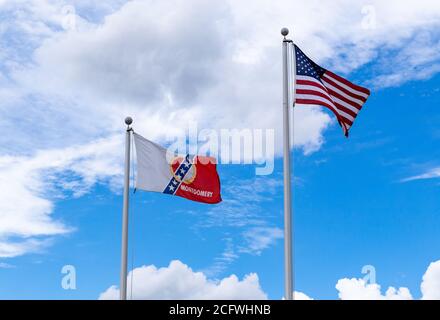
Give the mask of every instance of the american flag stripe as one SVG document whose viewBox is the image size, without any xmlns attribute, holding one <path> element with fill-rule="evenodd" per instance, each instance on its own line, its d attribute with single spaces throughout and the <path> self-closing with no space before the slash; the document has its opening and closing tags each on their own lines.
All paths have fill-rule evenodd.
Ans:
<svg viewBox="0 0 440 320">
<path fill-rule="evenodd" d="M 354 84 L 343 78 L 319 66 L 311 60 L 295 45 L 296 74 L 295 89 L 295 102 L 298 104 L 315 105 L 329 108 L 336 116 L 346 136 L 348 136 L 348 132 L 362 107 L 366 101 L 370 94 L 369 90 Z"/>
<path fill-rule="evenodd" d="M 318 92 L 325 95 L 328 95 L 328 92 L 325 90 L 317 86 L 309 85 L 300 85 L 298 81 L 297 83 L 297 87 L 301 87 L 299 88 L 301 89 L 297 88 L 296 91 L 298 93 L 304 93 L 302 94 L 306 93 L 301 91 L 313 91 Z"/>
<path fill-rule="evenodd" d="M 335 102 L 333 97 L 330 94 L 326 87 L 322 83 L 315 79 L 307 80 L 304 79 L 308 77 L 301 76 L 297 76 L 296 97 L 296 103 L 301 104 L 315 104 L 318 100 L 326 103 L 324 106 L 331 109 L 335 113 L 337 114 L 337 117 L 342 116 L 348 120 L 351 124 L 355 117 L 358 112 L 354 112 L 354 115 L 349 115 L 344 106 L 338 108 L 334 106 Z M 302 91 L 306 89 L 306 92 Z M 324 101 L 320 99 L 326 99 Z M 303 102 L 299 102 L 298 99 L 301 101 Z"/>
<path fill-rule="evenodd" d="M 324 77 L 328 78 L 333 79 L 346 86 L 347 90 L 353 90 L 357 91 L 359 95 L 363 96 L 366 100 L 368 98 L 370 94 L 369 90 L 360 86 L 354 84 L 332 72 L 327 70 L 325 74 L 324 73 Z"/>
<path fill-rule="evenodd" d="M 334 105 L 333 101 L 330 98 L 329 100 L 326 96 L 325 98 L 315 94 L 313 95 L 297 95 L 297 98 L 303 100 L 307 100 L 320 101 L 328 105 Z M 354 121 L 354 117 L 345 112 L 342 108 L 337 107 L 332 109 L 336 109 L 339 116 L 341 116 L 350 121 Z M 310 97 L 313 96 L 313 98 Z"/>
<path fill-rule="evenodd" d="M 337 84 L 328 78 L 323 77 L 322 79 L 322 83 L 328 88 L 333 90 L 334 91 L 358 104 L 362 104 L 366 102 L 366 98 L 362 96 L 357 95 L 351 91 L 349 91 L 342 87 Z"/>
<path fill-rule="evenodd" d="M 318 94 L 298 94 L 296 95 L 297 103 L 301 103 L 300 101 L 307 102 L 307 101 L 311 102 L 305 104 L 316 104 L 316 101 L 319 101 L 323 103 L 323 106 L 330 108 L 331 110 L 335 112 L 338 118 L 343 117 L 350 121 L 354 121 L 354 117 L 348 114 L 343 110 L 341 108 L 337 108 L 332 100 L 326 96 L 324 97 Z"/>
<path fill-rule="evenodd" d="M 336 92 L 328 88 L 318 81 L 305 80 L 304 77 L 299 76 L 297 81 L 296 94 L 297 103 L 309 104 L 322 105 L 330 109 L 339 116 L 338 119 L 347 125 L 344 131 L 348 131 L 362 106 L 363 102 L 357 103 L 351 101 L 347 102 L 347 100 Z M 310 86 L 314 88 L 312 90 L 308 90 Z M 302 83 L 308 83 L 305 85 Z M 318 100 L 321 103 L 317 103 Z"/>
<path fill-rule="evenodd" d="M 331 93 L 329 93 L 334 103 L 344 108 L 352 111 L 356 114 L 359 112 L 360 108 L 344 101 L 340 99 L 336 96 L 330 92 Z"/>
<path fill-rule="evenodd" d="M 336 95 L 352 102 L 356 105 L 361 105 L 366 102 L 361 99 L 365 99 L 361 97 L 356 97 L 352 94 L 349 94 L 340 89 L 339 89 L 333 84 L 323 79 L 323 83 L 329 92 L 330 92 L 334 95 Z"/>
<path fill-rule="evenodd" d="M 296 89 L 297 99 L 307 99 L 311 96 L 315 96 L 326 100 L 325 102 L 329 104 L 330 104 L 334 103 L 334 100 L 327 94 L 325 94 L 321 92 L 313 90 L 310 90 Z M 339 111 L 342 111 L 337 113 L 341 114 L 339 115 L 344 115 L 348 118 L 354 120 L 354 116 L 355 118 L 357 113 L 352 110 L 343 106 L 340 106 Z"/>
</svg>

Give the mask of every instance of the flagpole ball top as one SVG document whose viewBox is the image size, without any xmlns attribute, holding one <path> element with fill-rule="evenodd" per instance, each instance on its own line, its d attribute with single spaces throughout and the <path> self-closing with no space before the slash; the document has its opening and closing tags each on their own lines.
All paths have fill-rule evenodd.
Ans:
<svg viewBox="0 0 440 320">
<path fill-rule="evenodd" d="M 289 33 L 289 32 L 288 28 L 283 28 L 281 29 L 281 33 L 285 38 Z"/>
<path fill-rule="evenodd" d="M 126 117 L 125 120 L 125 124 L 129 126 L 130 125 L 132 124 L 133 120 L 131 117 Z"/>
</svg>

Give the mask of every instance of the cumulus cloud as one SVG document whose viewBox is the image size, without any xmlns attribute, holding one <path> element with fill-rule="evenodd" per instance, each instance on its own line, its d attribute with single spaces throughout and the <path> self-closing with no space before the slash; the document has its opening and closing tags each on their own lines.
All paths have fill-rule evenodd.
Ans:
<svg viewBox="0 0 440 320">
<path fill-rule="evenodd" d="M 379 87 L 399 84 L 408 79 L 409 71 L 428 78 L 437 72 L 439 38 L 432 32 L 438 25 L 440 10 L 435 1 L 421 0 L 416 4 L 410 1 L 358 1 L 338 0 L 328 4 L 315 0 L 304 3 L 297 1 L 280 1 L 275 4 L 260 0 L 254 2 L 252 7 L 236 1 L 205 2 L 198 0 L 150 1 L 112 1 L 104 6 L 100 1 L 94 5 L 78 1 L 74 19 L 83 21 L 81 13 L 96 7 L 100 17 L 88 21 L 87 27 L 68 30 L 62 27 L 66 18 L 65 6 L 58 2 L 32 1 L 25 6 L 20 2 L 9 1 L 3 10 L 17 19 L 4 21 L 4 30 L 19 35 L 22 42 L 26 43 L 32 40 L 31 50 L 12 50 L 4 60 L 4 71 L 9 79 L 13 79 L 22 97 L 23 113 L 31 111 L 35 126 L 46 129 L 36 131 L 45 133 L 45 141 L 56 138 L 55 131 L 64 129 L 50 125 L 55 121 L 67 119 L 66 133 L 68 129 L 75 129 L 75 135 L 65 134 L 74 142 L 83 142 L 87 137 L 105 134 L 120 128 L 123 117 L 128 113 L 135 117 L 137 127 L 145 129 L 151 137 L 163 136 L 178 127 L 185 127 L 187 120 L 197 120 L 203 127 L 220 128 L 242 127 L 261 128 L 276 128 L 278 142 L 281 136 L 280 87 L 281 71 L 279 33 L 280 25 L 292 25 L 292 12 L 303 12 L 295 17 L 295 28 L 291 35 L 314 59 L 340 72 L 349 73 L 372 61 L 374 73 L 369 75 L 371 81 Z M 323 133 L 332 123 L 328 114 L 318 109 L 298 108 L 296 112 L 295 143 L 307 153 L 317 151 L 324 141 Z M 38 98 L 42 105 L 35 109 L 35 101 L 26 101 L 29 96 Z M 10 111 L 14 104 L 10 104 L 4 111 Z M 281 144 L 277 142 L 277 151 L 281 152 Z"/>
<path fill-rule="evenodd" d="M 93 125 L 106 130 L 120 128 L 120 121 L 128 112 L 134 117 L 138 126 L 152 126 L 145 119 L 157 116 L 162 126 L 154 126 L 154 135 L 166 135 L 175 126 L 184 128 L 186 124 L 181 114 L 186 112 L 205 127 L 217 129 L 239 127 L 262 128 L 277 128 L 281 120 L 281 112 L 266 112 L 270 110 L 280 110 L 280 93 L 279 80 L 281 76 L 279 53 L 271 52 L 269 56 L 253 64 L 236 61 L 236 24 L 240 22 L 231 15 L 234 5 L 219 1 L 215 5 L 198 0 L 193 0 L 190 6 L 187 1 L 178 0 L 167 3 L 156 1 L 132 1 L 106 17 L 103 22 L 83 31 L 61 32 L 49 37 L 35 51 L 32 58 L 32 67 L 26 64 L 11 71 L 12 78 L 30 93 L 37 92 L 50 101 L 61 96 L 63 102 L 55 101 L 58 107 L 55 116 L 67 115 L 73 117 L 86 109 L 88 117 L 101 120 Z M 316 151 L 323 142 L 321 133 L 330 123 L 330 118 L 316 109 L 306 108 L 297 112 L 296 142 L 298 146 L 303 146 L 306 152 Z M 180 113 L 177 119 L 169 118 L 172 112 Z M 91 119 L 84 119 L 87 124 Z M 263 111 L 267 116 L 261 117 Z M 173 41 L 167 41 L 172 36 Z"/>
<path fill-rule="evenodd" d="M 221 300 L 264 300 L 268 298 L 266 293 L 262 289 L 260 285 L 258 275 L 253 273 L 244 276 L 241 281 L 236 275 L 231 275 L 220 280 L 210 280 L 203 272 L 195 272 L 187 265 L 178 260 L 170 261 L 169 267 L 158 268 L 153 265 L 140 267 L 135 269 L 128 274 L 127 280 L 128 292 L 131 292 L 131 281 L 132 275 L 134 284 L 132 298 L 135 299 L 166 299 L 189 300 L 193 299 L 200 300 L 218 299 Z M 99 295 L 99 299 L 106 300 L 110 300 L 119 299 L 119 290 L 117 286 L 113 285 Z M 301 292 L 295 292 L 295 298 L 299 300 L 313 300 L 308 296 Z"/>
<path fill-rule="evenodd" d="M 337 288 L 339 298 L 345 300 L 410 300 L 414 298 L 407 287 L 401 287 L 397 289 L 393 287 L 389 287 L 383 295 L 381 292 L 381 285 L 373 283 L 368 283 L 363 279 L 349 278 L 339 279 L 336 285 L 336 290 Z M 428 267 L 423 276 L 420 288 L 422 293 L 421 300 L 440 300 L 440 260 L 431 263 Z"/>
<path fill-rule="evenodd" d="M 190 267 L 178 260 L 170 261 L 169 267 L 158 268 L 153 265 L 139 267 L 130 272 L 127 277 L 128 287 L 130 292 L 132 275 L 134 280 L 133 293 L 133 299 L 236 299 L 267 299 L 268 297 L 261 287 L 257 273 L 250 273 L 241 280 L 234 275 L 229 276 L 219 280 L 211 280 L 202 272 L 195 272 Z M 414 298 L 407 287 L 396 288 L 391 286 L 383 293 L 379 284 L 367 282 L 363 279 L 351 278 L 343 278 L 338 281 L 336 285 L 339 300 L 411 300 Z M 422 299 L 427 300 L 435 300 L 440 299 L 440 260 L 431 263 L 423 276 L 421 285 Z M 119 288 L 114 284 L 100 294 L 99 299 L 119 299 Z M 310 296 L 302 292 L 294 291 L 294 297 L 298 300 L 314 300 Z"/>
<path fill-rule="evenodd" d="M 258 277 L 255 273 L 247 274 L 241 281 L 237 276 L 233 275 L 217 281 L 208 279 L 202 272 L 194 272 L 190 267 L 177 260 L 173 260 L 168 267 L 158 268 L 152 265 L 139 267 L 133 270 L 133 299 L 217 299 L 224 300 L 228 299 L 237 300 L 241 299 L 244 300 L 253 299 L 258 300 L 267 299 L 267 295 L 263 291 L 260 286 Z M 101 299 L 119 299 L 119 289 L 115 286 L 111 286 L 98 297 Z M 128 278 L 128 288 L 131 288 L 131 279 L 132 275 L 130 271 Z"/>
<path fill-rule="evenodd" d="M 440 260 L 431 263 L 428 268 L 423 277 L 421 285 L 422 299 L 427 300 L 440 300 Z"/>
<path fill-rule="evenodd" d="M 336 285 L 336 288 L 339 292 L 339 298 L 343 300 L 411 300 L 412 296 L 407 288 L 402 288 L 396 289 L 390 286 L 386 291 L 384 295 L 381 293 L 381 289 L 380 285 L 376 284 L 372 284 L 366 283 L 366 281 L 362 279 L 354 279 L 356 278 L 349 279 L 345 278 L 339 280 Z"/>
</svg>

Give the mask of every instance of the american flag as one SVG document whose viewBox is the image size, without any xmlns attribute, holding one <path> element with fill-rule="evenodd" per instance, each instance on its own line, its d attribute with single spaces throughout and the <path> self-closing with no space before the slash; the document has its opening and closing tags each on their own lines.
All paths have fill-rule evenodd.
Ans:
<svg viewBox="0 0 440 320">
<path fill-rule="evenodd" d="M 298 46 L 294 45 L 296 57 L 296 79 L 295 102 L 298 104 L 303 104 L 323 106 L 329 108 L 335 115 L 343 130 L 345 136 L 348 137 L 348 133 L 356 117 L 369 96 L 371 91 L 363 87 L 356 85 L 341 77 L 321 67 L 310 59 L 300 50 Z"/>
</svg>

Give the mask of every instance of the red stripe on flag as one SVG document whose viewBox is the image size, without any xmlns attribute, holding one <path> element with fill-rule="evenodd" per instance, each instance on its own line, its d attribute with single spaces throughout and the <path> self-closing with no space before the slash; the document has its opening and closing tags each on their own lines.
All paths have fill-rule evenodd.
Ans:
<svg viewBox="0 0 440 320">
<path fill-rule="evenodd" d="M 349 120 L 351 119 L 348 119 L 342 115 L 341 114 L 341 118 L 342 118 L 344 123 L 348 124 L 350 127 L 353 123 L 353 121 Z"/>
<path fill-rule="evenodd" d="M 326 74 L 330 77 L 350 87 L 367 95 L 370 95 L 370 90 L 369 90 L 366 88 L 356 85 L 341 77 L 337 75 L 332 72 L 327 70 L 325 73 Z"/>
<path fill-rule="evenodd" d="M 350 109 L 347 108 L 335 102 L 334 104 L 335 104 L 338 109 L 348 114 L 354 118 L 356 118 L 357 114 L 358 113 L 356 113 Z M 343 116 L 342 114 L 341 116 Z"/>
<path fill-rule="evenodd" d="M 296 93 L 298 94 L 309 95 L 311 100 L 312 98 L 313 100 L 313 96 L 318 96 L 325 99 L 331 104 L 335 105 L 336 109 L 341 110 L 356 119 L 357 113 L 333 100 L 332 99 L 329 95 L 324 94 L 321 92 L 316 91 L 308 89 L 296 89 Z"/>
<path fill-rule="evenodd" d="M 329 88 L 326 89 L 328 90 L 330 95 L 335 97 L 350 105 L 359 110 L 362 108 L 362 105 L 356 103 L 350 100 Z"/>
<path fill-rule="evenodd" d="M 322 89 L 326 91 L 327 91 L 327 88 L 321 83 L 316 82 L 318 81 L 302 80 L 298 80 L 300 79 L 296 80 L 297 85 L 308 85 L 317 87 Z"/>
<path fill-rule="evenodd" d="M 314 96 L 318 96 L 323 98 L 329 101 L 329 103 L 335 104 L 334 103 L 334 102 L 329 95 L 321 93 L 322 92 L 306 89 L 296 89 L 296 93 L 298 94 L 302 94 Z"/>
<path fill-rule="evenodd" d="M 339 90 L 350 96 L 354 98 L 362 101 L 365 103 L 367 99 L 365 97 L 358 95 L 352 91 L 350 91 L 336 83 L 335 81 L 328 77 L 324 77 L 326 78 L 323 78 L 323 81 L 327 82 Z M 329 90 L 330 90 L 330 88 L 326 88 Z"/>
</svg>

